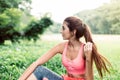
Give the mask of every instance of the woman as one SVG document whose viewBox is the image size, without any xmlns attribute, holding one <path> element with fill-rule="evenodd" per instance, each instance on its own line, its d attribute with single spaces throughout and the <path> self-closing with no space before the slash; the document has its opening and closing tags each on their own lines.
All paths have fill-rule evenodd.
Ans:
<svg viewBox="0 0 120 80">
<path fill-rule="evenodd" d="M 59 44 L 54 47 L 41 57 L 29 66 L 26 70 L 21 76 L 19 79 L 20 80 L 93 80 L 94 76 L 93 75 L 93 61 L 95 62 L 98 72 L 101 78 L 103 78 L 103 71 L 105 72 L 109 72 L 108 67 L 107 69 L 106 63 L 110 64 L 104 57 L 99 54 L 95 45 L 95 44 L 92 39 L 91 34 L 89 30 L 87 25 L 82 22 L 79 18 L 75 17 L 67 17 L 64 21 L 62 27 L 62 31 L 61 31 L 63 39 L 69 41 L 63 42 Z M 39 65 L 41 65 L 48 61 L 50 59 L 55 55 L 58 54 L 59 52 L 62 56 L 62 62 L 67 71 L 66 75 L 60 76 L 46 68 L 42 66 Z M 86 43 L 81 42 L 80 39 L 83 35 L 84 36 Z"/>
</svg>

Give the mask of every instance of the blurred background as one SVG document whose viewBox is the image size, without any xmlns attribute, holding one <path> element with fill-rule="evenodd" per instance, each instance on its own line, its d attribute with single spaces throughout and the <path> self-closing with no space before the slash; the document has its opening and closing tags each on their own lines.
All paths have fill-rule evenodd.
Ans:
<svg viewBox="0 0 120 80">
<path fill-rule="evenodd" d="M 103 80 L 120 80 L 120 68 L 119 70 L 120 62 L 119 60 L 120 56 L 120 24 L 120 0 L 11 0 L 0 0 L 0 56 L 0 80 L 17 80 L 18 78 L 28 66 L 40 56 L 46 52 L 55 45 L 63 41 L 60 32 L 63 20 L 67 17 L 70 16 L 76 16 L 83 20 L 84 22 L 90 26 L 93 36 L 93 38 L 97 45 L 98 49 L 102 55 L 106 57 L 111 63 L 113 66 L 113 68 L 109 70 L 111 70 L 111 75 L 106 75 Z M 44 65 L 61 75 L 61 74 L 65 73 L 65 69 L 64 68 L 61 64 L 61 59 L 59 54 L 45 64 Z M 99 80 L 99 77 L 97 72 L 95 68 L 95 80 Z"/>
</svg>

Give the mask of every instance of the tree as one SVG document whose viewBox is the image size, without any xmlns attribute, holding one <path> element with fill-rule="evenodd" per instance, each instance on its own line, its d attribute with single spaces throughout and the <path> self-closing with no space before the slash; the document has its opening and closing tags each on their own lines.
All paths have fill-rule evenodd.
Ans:
<svg viewBox="0 0 120 80">
<path fill-rule="evenodd" d="M 102 18 L 103 19 L 99 20 L 98 24 L 96 25 L 98 29 L 98 33 L 101 34 L 110 34 L 110 29 L 109 31 L 110 27 L 110 24 L 106 19 Z"/>
<path fill-rule="evenodd" d="M 28 8 L 29 7 L 31 6 L 27 5 L 24 4 L 30 4 L 31 2 L 31 0 L 0 0 L 0 13 L 3 13 L 6 9 L 13 8 L 19 8 L 23 9 L 24 10 Z M 21 6 L 22 7 L 20 7 L 20 6 Z"/>
<path fill-rule="evenodd" d="M 33 21 L 31 21 L 33 17 L 33 16 L 30 15 L 30 10 L 31 8 L 29 4 L 31 3 L 31 0 L 0 0 L 0 8 L 1 6 L 0 11 L 0 44 L 3 44 L 5 40 L 9 40 L 13 42 L 19 41 L 19 39 L 25 38 L 29 40 L 34 39 L 32 40 L 37 40 L 39 38 L 39 34 L 42 34 L 47 27 L 52 24 L 52 21 L 49 16 L 48 18 L 46 15 L 39 20 Z"/>
<path fill-rule="evenodd" d="M 28 25 L 28 26 L 24 31 L 24 36 L 23 37 L 29 40 L 33 39 L 35 42 L 39 37 L 39 35 L 43 33 L 46 28 L 53 24 L 52 20 L 48 17 L 44 17 L 46 16 L 43 17 L 39 20 L 35 21 L 31 21 Z"/>
<path fill-rule="evenodd" d="M 106 34 L 120 34 L 120 23 L 119 25 L 120 19 L 120 4 L 119 6 L 120 0 L 110 0 L 112 1 L 108 4 L 105 4 L 101 6 L 98 8 L 91 10 L 82 11 L 76 14 L 74 14 L 81 18 L 83 18 L 84 21 L 89 25 L 90 25 L 91 28 L 93 33 Z"/>
<path fill-rule="evenodd" d="M 7 9 L 3 12 L 5 13 L 0 14 L 0 43 L 4 43 L 5 40 L 11 40 L 13 42 L 14 41 L 16 36 L 21 34 L 16 30 L 16 27 L 21 27 L 19 26 L 20 20 L 20 16 L 21 18 L 22 12 L 20 10 L 13 8 L 9 8 L 11 9 Z"/>
</svg>

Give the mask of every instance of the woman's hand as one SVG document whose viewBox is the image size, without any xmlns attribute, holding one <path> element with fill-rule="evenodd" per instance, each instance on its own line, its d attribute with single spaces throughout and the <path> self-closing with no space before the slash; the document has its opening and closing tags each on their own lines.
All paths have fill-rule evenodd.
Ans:
<svg viewBox="0 0 120 80">
<path fill-rule="evenodd" d="M 93 78 L 93 71 L 92 58 L 92 48 L 93 44 L 91 42 L 87 42 L 84 47 L 84 51 L 86 62 L 86 71 L 85 76 L 86 74 L 86 80 L 93 80 L 94 76 Z"/>
<path fill-rule="evenodd" d="M 84 50 L 85 56 L 87 60 L 91 59 L 92 51 L 92 43 L 91 42 L 87 42 L 84 47 Z"/>
</svg>

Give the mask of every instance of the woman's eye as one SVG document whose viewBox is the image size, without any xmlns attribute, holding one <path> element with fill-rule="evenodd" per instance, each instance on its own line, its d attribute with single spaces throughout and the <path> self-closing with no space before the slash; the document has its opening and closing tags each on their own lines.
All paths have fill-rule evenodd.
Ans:
<svg viewBox="0 0 120 80">
<path fill-rule="evenodd" d="M 65 30 L 64 26 L 62 26 L 62 29 Z"/>
</svg>

